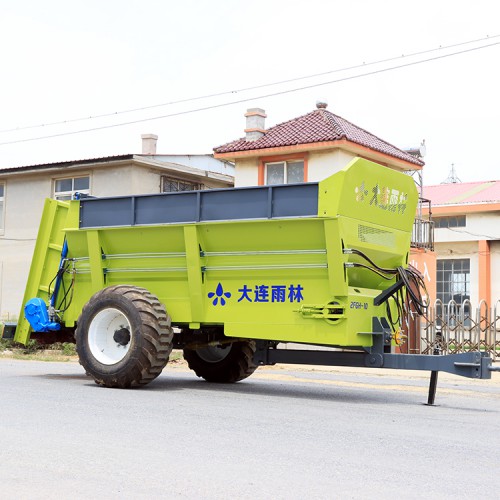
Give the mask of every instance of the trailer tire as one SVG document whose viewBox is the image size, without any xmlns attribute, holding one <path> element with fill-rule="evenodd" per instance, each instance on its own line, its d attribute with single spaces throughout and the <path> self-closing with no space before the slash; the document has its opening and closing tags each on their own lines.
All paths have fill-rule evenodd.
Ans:
<svg viewBox="0 0 500 500">
<path fill-rule="evenodd" d="M 173 332 L 171 326 L 171 320 L 164 307 L 157 298 L 146 289 L 127 285 L 119 285 L 103 289 L 93 295 L 83 308 L 77 324 L 76 333 L 76 348 L 81 366 L 94 378 L 96 384 L 108 387 L 127 388 L 145 385 L 158 376 L 167 363 L 172 349 Z"/>
<path fill-rule="evenodd" d="M 195 350 L 184 348 L 184 357 L 188 364 L 189 368 L 193 370 L 199 378 L 204 378 L 207 382 L 224 383 L 234 383 L 244 379 L 253 374 L 257 367 L 253 360 L 256 349 L 255 341 L 237 341 L 232 343 L 221 346 L 209 346 Z"/>
</svg>

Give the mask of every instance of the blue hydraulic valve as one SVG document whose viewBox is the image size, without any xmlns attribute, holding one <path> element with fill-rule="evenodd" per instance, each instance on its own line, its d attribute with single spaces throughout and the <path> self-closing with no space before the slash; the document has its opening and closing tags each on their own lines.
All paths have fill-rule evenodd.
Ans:
<svg viewBox="0 0 500 500">
<path fill-rule="evenodd" d="M 47 332 L 61 329 L 61 325 L 56 322 L 51 322 L 49 318 L 47 306 L 41 298 L 32 298 L 26 304 L 24 310 L 25 316 L 28 321 L 35 332 Z"/>
</svg>

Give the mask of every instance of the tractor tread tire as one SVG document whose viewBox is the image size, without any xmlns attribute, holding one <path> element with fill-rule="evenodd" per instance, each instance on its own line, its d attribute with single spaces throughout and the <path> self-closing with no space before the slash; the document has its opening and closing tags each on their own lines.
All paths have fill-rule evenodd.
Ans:
<svg viewBox="0 0 500 500">
<path fill-rule="evenodd" d="M 255 341 L 237 341 L 231 344 L 231 349 L 227 356 L 220 361 L 212 363 L 204 360 L 198 355 L 196 350 L 188 349 L 184 349 L 184 357 L 190 369 L 194 371 L 197 376 L 204 379 L 209 382 L 220 383 L 234 383 L 242 380 L 248 377 L 254 373 L 257 367 L 253 360 L 256 349 Z"/>
<path fill-rule="evenodd" d="M 86 371 L 91 374 L 97 384 L 102 386 L 120 388 L 128 388 L 146 385 L 159 375 L 168 362 L 172 347 L 173 331 L 170 325 L 171 320 L 164 307 L 156 297 L 146 289 L 134 286 L 118 285 L 105 288 L 94 294 L 84 307 L 77 323 L 76 334 L 79 361 Z M 123 303 L 123 299 L 134 310 L 138 313 L 137 331 L 131 332 L 133 342 L 140 344 L 133 354 L 129 351 L 122 361 L 114 365 L 103 365 L 96 360 L 91 353 L 87 341 L 87 334 L 88 328 L 94 316 L 102 309 L 103 302 L 107 303 L 109 307 L 115 307 L 112 302 Z M 127 311 L 122 311 L 132 324 L 132 319 L 126 315 Z"/>
</svg>

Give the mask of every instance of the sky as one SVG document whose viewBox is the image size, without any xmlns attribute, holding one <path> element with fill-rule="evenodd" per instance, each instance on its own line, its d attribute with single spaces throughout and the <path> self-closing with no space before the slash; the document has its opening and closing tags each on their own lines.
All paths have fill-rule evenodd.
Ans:
<svg viewBox="0 0 500 500">
<path fill-rule="evenodd" d="M 70 0 L 0 0 L 0 33 L 1 59 L 0 168 L 91 158 L 141 152 L 141 133 L 158 134 L 158 154 L 210 154 L 214 148 L 244 135 L 246 109 L 259 106 L 267 111 L 266 128 L 313 111 L 318 100 L 327 100 L 329 110 L 402 149 L 418 146 L 425 138 L 426 150 L 423 184 L 440 184 L 448 177 L 452 163 L 461 182 L 500 180 L 500 1 L 428 0 L 415 1 L 387 0 L 309 0 L 303 3 L 278 0 Z"/>
</svg>

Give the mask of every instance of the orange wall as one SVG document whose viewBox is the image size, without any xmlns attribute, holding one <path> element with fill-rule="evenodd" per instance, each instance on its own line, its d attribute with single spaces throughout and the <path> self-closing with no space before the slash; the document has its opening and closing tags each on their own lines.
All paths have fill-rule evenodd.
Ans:
<svg viewBox="0 0 500 500">
<path fill-rule="evenodd" d="M 491 304 L 491 261 L 490 242 L 486 240 L 480 240 L 478 243 L 478 250 L 479 260 L 478 264 L 479 272 L 479 281 L 478 285 L 479 289 L 479 301 L 484 300 L 489 304 Z"/>
<path fill-rule="evenodd" d="M 435 253 L 421 249 L 416 249 L 412 248 L 410 254 L 409 263 L 417 269 L 423 276 L 429 298 L 429 303 L 432 304 L 436 299 L 436 263 L 437 257 Z"/>
</svg>

